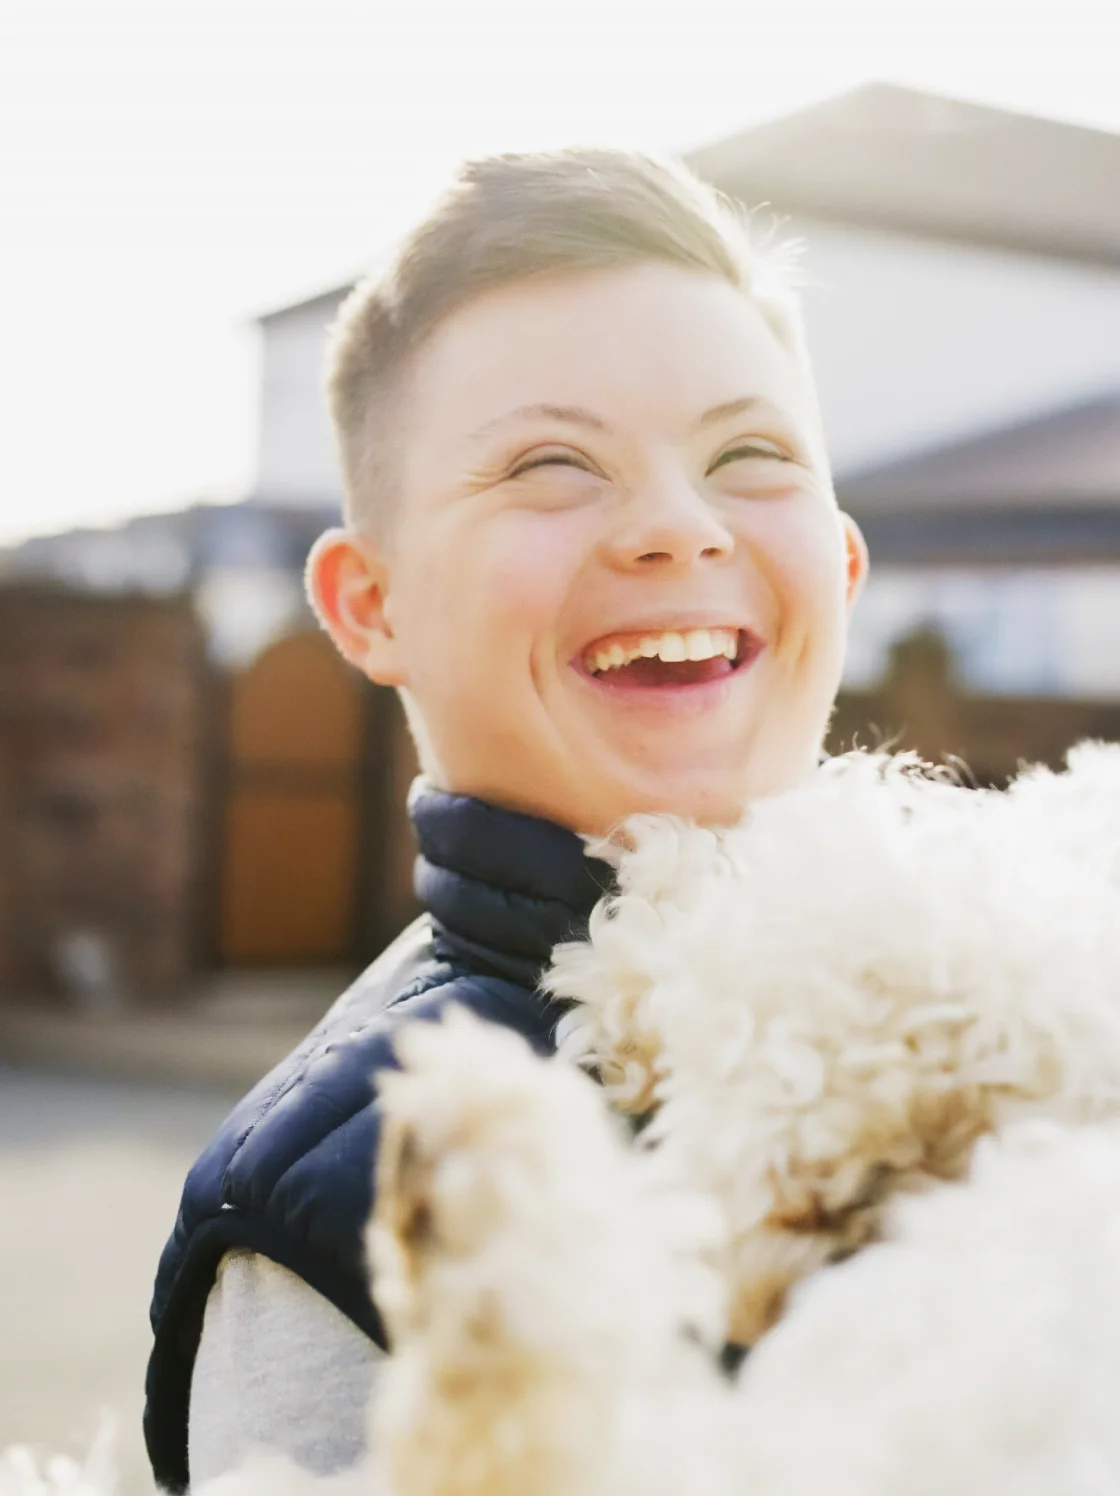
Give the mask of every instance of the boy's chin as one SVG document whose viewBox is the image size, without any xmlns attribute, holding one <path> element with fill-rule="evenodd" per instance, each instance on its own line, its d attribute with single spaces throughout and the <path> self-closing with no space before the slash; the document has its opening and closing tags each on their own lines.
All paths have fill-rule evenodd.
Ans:
<svg viewBox="0 0 1120 1496">
<path fill-rule="evenodd" d="M 707 826 L 731 826 L 741 820 L 752 797 L 747 781 L 741 776 L 726 778 L 711 776 L 699 781 L 689 776 L 679 779 L 668 778 L 662 783 L 645 782 L 628 787 L 618 786 L 600 799 L 590 817 L 596 824 L 590 828 L 595 834 L 605 835 L 632 815 L 651 814 L 669 815 Z"/>
<path fill-rule="evenodd" d="M 705 826 L 714 827 L 736 825 L 746 813 L 750 802 L 787 792 L 805 781 L 812 773 L 819 759 L 819 749 L 800 756 L 787 755 L 780 764 L 751 764 L 720 772 L 678 772 L 656 777 L 646 775 L 629 786 L 616 786 L 597 808 L 595 833 L 603 834 L 633 814 L 667 814 Z"/>
</svg>

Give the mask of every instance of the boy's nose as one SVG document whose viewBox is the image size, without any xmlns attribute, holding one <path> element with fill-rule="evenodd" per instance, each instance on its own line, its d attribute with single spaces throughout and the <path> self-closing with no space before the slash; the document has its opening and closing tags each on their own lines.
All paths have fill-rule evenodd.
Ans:
<svg viewBox="0 0 1120 1496">
<path fill-rule="evenodd" d="M 675 566 L 688 567 L 701 560 L 725 559 L 734 549 L 734 537 L 713 507 L 691 484 L 678 480 L 645 485 L 629 495 L 616 525 L 606 539 L 605 549 L 611 565 L 625 569 Z"/>
</svg>

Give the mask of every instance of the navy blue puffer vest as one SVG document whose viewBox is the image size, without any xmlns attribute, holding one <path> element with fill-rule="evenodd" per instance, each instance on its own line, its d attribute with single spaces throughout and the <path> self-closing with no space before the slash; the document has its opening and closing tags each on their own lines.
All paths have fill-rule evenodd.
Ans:
<svg viewBox="0 0 1120 1496">
<path fill-rule="evenodd" d="M 372 1203 L 379 1120 L 374 1073 L 393 1064 L 392 1031 L 404 1021 L 434 1017 L 452 1000 L 522 1035 L 543 1055 L 551 1052 L 559 1009 L 536 989 L 554 944 L 586 933 L 588 915 L 612 879 L 607 865 L 586 857 L 581 839 L 550 823 L 419 785 L 409 806 L 418 836 L 417 891 L 427 910 L 344 994 L 309 1037 L 235 1108 L 188 1176 L 175 1229 L 160 1262 L 151 1313 L 155 1342 L 148 1369 L 145 1438 L 157 1482 L 175 1492 L 188 1485 L 187 1437 L 190 1382 L 207 1298 L 221 1258 L 231 1247 L 249 1247 L 295 1272 L 382 1346 L 385 1338 L 367 1284 L 361 1237 Z"/>
</svg>

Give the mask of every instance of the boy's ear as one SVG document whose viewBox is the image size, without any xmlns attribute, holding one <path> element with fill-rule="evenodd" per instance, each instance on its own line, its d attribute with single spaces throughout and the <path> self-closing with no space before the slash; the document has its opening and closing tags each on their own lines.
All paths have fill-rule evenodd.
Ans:
<svg viewBox="0 0 1120 1496">
<path fill-rule="evenodd" d="M 857 523 L 848 514 L 841 512 L 841 518 L 844 534 L 847 569 L 847 605 L 850 614 L 862 590 L 869 571 L 869 554 L 865 539 Z"/>
<path fill-rule="evenodd" d="M 379 685 L 401 686 L 405 684 L 399 645 L 392 628 L 389 604 L 389 570 L 380 549 L 369 538 L 348 529 L 334 528 L 320 535 L 311 548 L 304 573 L 308 596 L 315 613 L 343 656 Z"/>
</svg>

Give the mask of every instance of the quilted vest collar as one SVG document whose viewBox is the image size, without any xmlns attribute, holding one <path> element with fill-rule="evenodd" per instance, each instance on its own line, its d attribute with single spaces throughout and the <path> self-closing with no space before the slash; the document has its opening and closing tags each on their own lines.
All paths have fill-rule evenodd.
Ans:
<svg viewBox="0 0 1120 1496">
<path fill-rule="evenodd" d="M 480 800 L 438 790 L 420 778 L 410 793 L 409 810 L 420 846 L 415 875 L 416 892 L 433 918 L 437 938 L 449 956 L 470 959 L 532 988 L 556 943 L 585 937 L 590 910 L 612 885 L 612 871 L 606 863 L 586 855 L 583 838 L 549 821 L 502 809 Z"/>
</svg>

